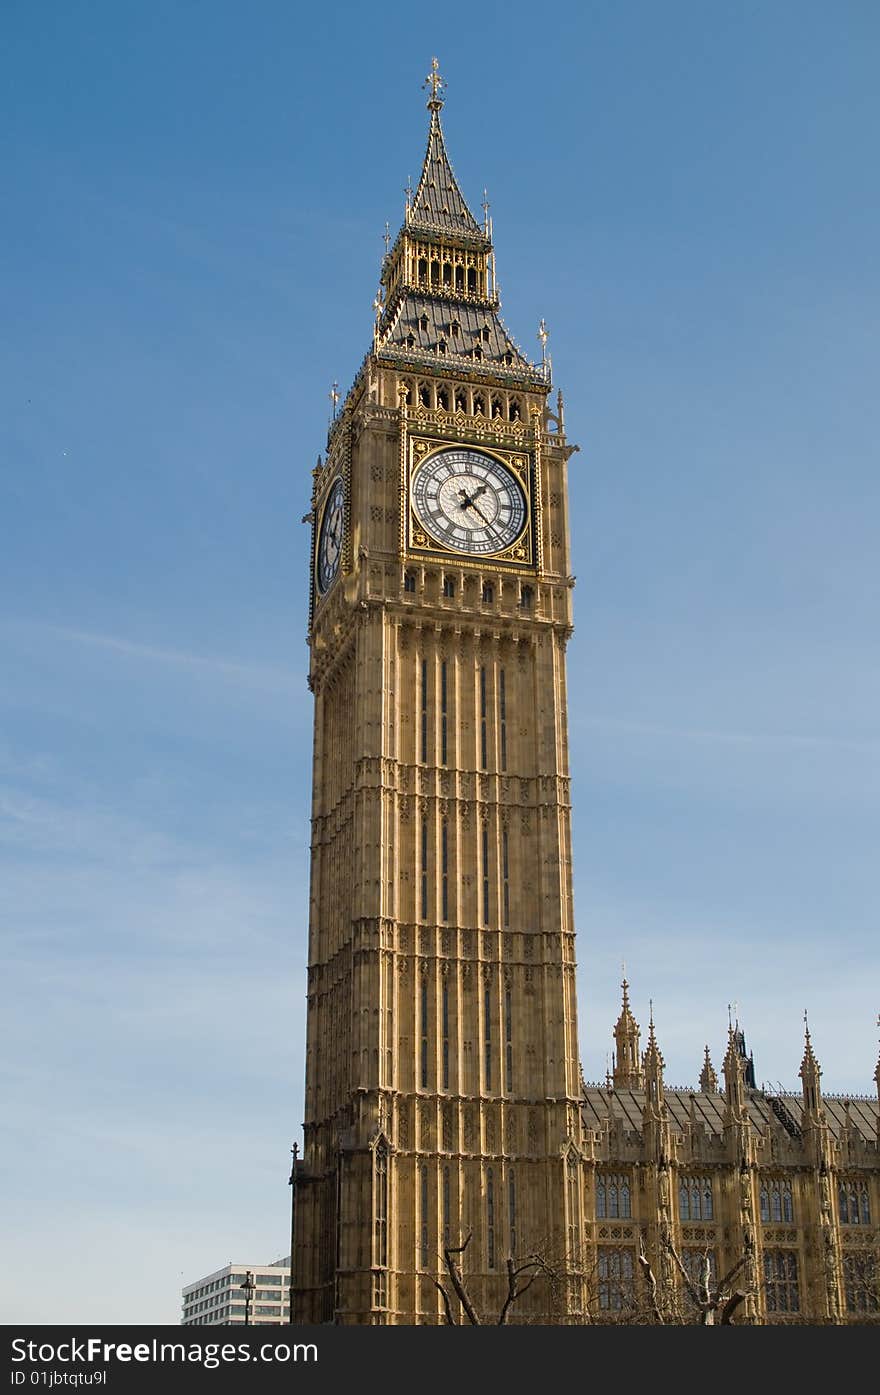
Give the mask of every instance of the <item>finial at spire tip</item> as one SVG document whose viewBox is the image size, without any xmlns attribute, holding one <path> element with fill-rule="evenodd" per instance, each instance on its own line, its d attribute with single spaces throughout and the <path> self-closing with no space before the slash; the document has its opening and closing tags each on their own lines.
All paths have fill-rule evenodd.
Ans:
<svg viewBox="0 0 880 1395">
<path fill-rule="evenodd" d="M 439 64 L 436 57 L 432 57 L 431 64 L 431 70 L 422 85 L 424 90 L 430 87 L 431 91 L 427 104 L 428 111 L 438 112 L 442 109 L 445 99 L 446 84 L 439 71 Z"/>
</svg>

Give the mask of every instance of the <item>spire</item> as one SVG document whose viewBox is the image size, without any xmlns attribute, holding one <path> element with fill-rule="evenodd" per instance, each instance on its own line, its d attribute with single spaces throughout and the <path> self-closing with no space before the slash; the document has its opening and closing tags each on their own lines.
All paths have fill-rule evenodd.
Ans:
<svg viewBox="0 0 880 1395">
<path fill-rule="evenodd" d="M 613 1032 L 615 1042 L 614 1069 L 613 1077 L 615 1088 L 622 1089 L 643 1089 L 644 1078 L 640 1062 L 640 1030 L 630 1008 L 628 993 L 629 986 L 624 974 L 621 987 L 623 995 L 621 1012 Z"/>
<path fill-rule="evenodd" d="M 483 245 L 489 239 L 470 211 L 456 181 L 446 149 L 439 115 L 444 103 L 445 82 L 440 76 L 437 61 L 434 57 L 431 72 L 422 86 L 431 87 L 427 106 L 431 114 L 426 153 L 421 177 L 414 196 L 407 201 L 407 226 L 414 231 L 437 232 L 477 237 Z"/>
<path fill-rule="evenodd" d="M 821 1069 L 813 1051 L 808 1023 L 807 1011 L 804 1012 L 805 1037 L 804 1055 L 799 1072 L 802 1083 L 805 1113 L 816 1117 L 820 1113 L 822 1105 L 821 1086 Z"/>
<path fill-rule="evenodd" d="M 703 1066 L 699 1077 L 699 1081 L 701 1092 L 706 1093 L 715 1093 L 718 1089 L 718 1078 L 711 1061 L 708 1043 L 705 1047 Z"/>
<path fill-rule="evenodd" d="M 726 1114 L 733 1120 L 743 1120 L 745 1113 L 744 1057 L 741 1052 L 737 1038 L 737 1031 L 731 1022 L 729 1026 L 728 1045 L 723 1064 L 723 1071 L 725 1079 L 725 1093 L 727 1104 Z"/>
<path fill-rule="evenodd" d="M 651 1004 L 648 1043 L 643 1060 L 645 1092 L 642 1114 L 642 1137 L 645 1157 L 663 1167 L 670 1154 L 670 1133 L 667 1109 L 665 1104 L 663 1074 L 664 1062 L 658 1046 L 654 1030 L 653 1009 Z"/>
<path fill-rule="evenodd" d="M 648 1045 L 644 1054 L 643 1068 L 644 1068 L 646 1096 L 646 1108 L 649 1103 L 656 1105 L 658 1109 L 663 1105 L 663 1071 L 665 1063 L 661 1054 L 656 1040 L 653 1014 L 653 1007 L 651 1002 L 649 1025 Z"/>
</svg>

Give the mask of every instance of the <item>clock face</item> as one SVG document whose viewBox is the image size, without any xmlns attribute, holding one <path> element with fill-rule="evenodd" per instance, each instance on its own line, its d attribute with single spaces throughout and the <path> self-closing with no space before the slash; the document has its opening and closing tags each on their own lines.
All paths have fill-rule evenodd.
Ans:
<svg viewBox="0 0 880 1395">
<path fill-rule="evenodd" d="M 433 454 L 419 466 L 412 482 L 412 505 L 421 525 L 434 541 L 446 548 L 473 555 L 494 554 L 511 546 L 523 531 L 527 520 L 526 501 L 522 487 L 510 469 L 493 457 L 470 448 L 452 448 Z"/>
<path fill-rule="evenodd" d="M 342 479 L 338 477 L 331 488 L 324 510 L 320 528 L 317 549 L 316 572 L 318 590 L 322 594 L 328 590 L 337 575 L 341 556 L 344 522 L 344 491 Z"/>
</svg>

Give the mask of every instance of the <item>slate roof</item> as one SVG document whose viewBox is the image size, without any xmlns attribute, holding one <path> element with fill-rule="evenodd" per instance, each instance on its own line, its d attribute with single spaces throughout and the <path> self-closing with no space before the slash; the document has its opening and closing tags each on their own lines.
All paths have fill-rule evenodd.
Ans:
<svg viewBox="0 0 880 1395">
<path fill-rule="evenodd" d="M 487 307 L 440 295 L 435 291 L 431 295 L 407 291 L 392 309 L 387 325 L 380 327 L 379 342 L 380 352 L 395 351 L 439 364 L 447 362 L 460 368 L 481 366 L 484 371 L 525 373 L 534 379 L 538 371 L 524 356 L 507 333 L 496 312 Z"/>
<path fill-rule="evenodd" d="M 461 236 L 487 243 L 488 238 L 471 213 L 456 181 L 446 150 L 438 110 L 432 110 L 426 153 L 421 177 L 411 205 L 407 226 L 414 231 L 437 232 Z"/>
<path fill-rule="evenodd" d="M 600 1086 L 586 1086 L 582 1103 L 582 1115 L 585 1126 L 598 1131 L 607 1124 L 610 1109 L 613 1116 L 621 1121 L 626 1130 L 641 1135 L 645 1090 L 616 1089 L 609 1091 Z M 724 1094 L 666 1088 L 664 1092 L 670 1123 L 680 1133 L 690 1123 L 692 1099 L 697 1118 L 709 1134 L 723 1134 L 725 1099 Z M 877 1137 L 878 1106 L 874 1099 L 848 1097 L 850 1122 L 866 1142 L 875 1142 Z M 777 1118 L 769 1097 L 760 1091 L 749 1091 L 746 1095 L 749 1116 L 757 1132 L 765 1135 L 772 1120 Z M 823 1096 L 822 1106 L 832 1135 L 839 1138 L 845 1126 L 846 1114 L 844 1098 Z M 794 1127 L 800 1131 L 803 1118 L 803 1098 L 801 1094 L 773 1096 L 779 1100 Z"/>
</svg>

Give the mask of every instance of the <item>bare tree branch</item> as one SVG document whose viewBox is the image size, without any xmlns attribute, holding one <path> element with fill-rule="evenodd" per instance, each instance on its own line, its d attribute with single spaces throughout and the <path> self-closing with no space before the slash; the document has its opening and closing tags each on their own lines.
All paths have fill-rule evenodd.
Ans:
<svg viewBox="0 0 880 1395">
<path fill-rule="evenodd" d="M 691 1298 L 698 1307 L 703 1307 L 700 1295 L 683 1264 L 682 1260 L 671 1240 L 665 1239 L 664 1244 L 673 1259 Z"/>
<path fill-rule="evenodd" d="M 664 1325 L 664 1318 L 657 1299 L 657 1283 L 649 1260 L 644 1247 L 644 1241 L 640 1237 L 638 1259 L 649 1294 L 652 1311 L 656 1322 L 660 1325 Z"/>
<path fill-rule="evenodd" d="M 434 1284 L 442 1296 L 446 1318 L 447 1325 L 457 1325 L 452 1313 L 449 1296 L 445 1288 L 438 1280 L 434 1279 Z"/>
<path fill-rule="evenodd" d="M 722 1308 L 720 1321 L 721 1325 L 732 1325 L 732 1316 L 736 1309 L 745 1301 L 747 1294 L 738 1290 L 729 1297 Z"/>
<path fill-rule="evenodd" d="M 472 1232 L 470 1232 L 461 1246 L 457 1247 L 448 1246 L 444 1248 L 444 1260 L 457 1296 L 462 1305 L 470 1323 L 474 1325 L 481 1325 L 480 1319 L 473 1306 L 466 1289 L 459 1263 L 453 1256 L 463 1254 L 472 1237 Z"/>
</svg>

